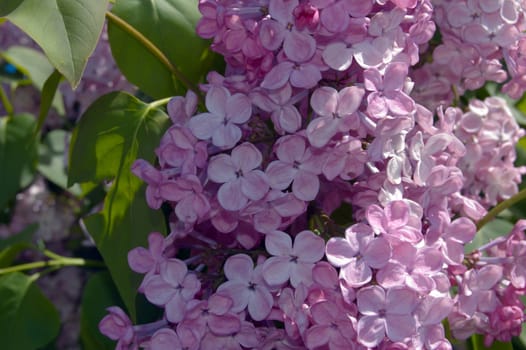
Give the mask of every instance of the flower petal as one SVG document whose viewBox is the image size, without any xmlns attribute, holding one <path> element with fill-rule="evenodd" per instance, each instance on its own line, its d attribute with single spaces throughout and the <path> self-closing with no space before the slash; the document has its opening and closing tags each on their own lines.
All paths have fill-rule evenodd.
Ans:
<svg viewBox="0 0 526 350">
<path fill-rule="evenodd" d="M 236 173 L 238 169 L 236 165 L 233 161 L 231 157 L 225 154 L 220 154 L 210 159 L 208 167 L 208 178 L 212 181 L 218 183 L 225 183 L 237 179 Z"/>
<path fill-rule="evenodd" d="M 226 119 L 232 122 L 237 124 L 241 124 L 247 122 L 251 116 L 252 112 L 252 106 L 250 100 L 245 94 L 237 93 L 230 97 L 226 106 Z"/>
<path fill-rule="evenodd" d="M 288 59 L 297 63 L 308 61 L 314 54 L 316 50 L 316 42 L 314 38 L 308 34 L 293 29 L 292 31 L 286 33 L 284 39 L 283 46 L 284 52 Z"/>
<path fill-rule="evenodd" d="M 251 278 L 253 270 L 253 262 L 251 258 L 247 255 L 243 254 L 238 254 L 228 258 L 224 266 L 224 272 L 226 277 L 231 281 L 243 281 L 248 282 Z"/>
<path fill-rule="evenodd" d="M 281 161 L 274 161 L 269 164 L 266 170 L 267 177 L 269 181 L 270 186 L 274 189 L 278 190 L 282 190 L 286 189 L 290 185 L 294 178 L 298 170 L 294 168 L 289 164 Z"/>
<path fill-rule="evenodd" d="M 299 199 L 306 201 L 310 201 L 315 199 L 319 191 L 320 185 L 319 181 L 318 176 L 308 172 L 299 170 L 294 179 L 292 186 L 292 191 L 295 196 Z"/>
<path fill-rule="evenodd" d="M 265 240 L 265 247 L 268 253 L 275 256 L 282 256 L 289 257 L 292 253 L 292 241 L 291 237 L 287 234 L 283 232 L 279 231 L 275 231 L 266 235 Z"/>
<path fill-rule="evenodd" d="M 280 63 L 275 66 L 268 72 L 263 80 L 260 85 L 263 88 L 272 90 L 280 88 L 284 86 L 288 81 L 292 72 L 294 64 L 291 62 L 286 61 Z"/>
<path fill-rule="evenodd" d="M 301 232 L 295 237 L 294 241 L 294 245 L 292 249 L 293 255 L 300 257 L 298 261 L 313 263 L 321 260 L 324 254 L 325 246 L 325 241 L 321 237 L 316 235 L 311 231 L 306 230 Z"/>
<path fill-rule="evenodd" d="M 394 342 L 402 341 L 406 338 L 411 337 L 416 331 L 416 323 L 414 317 L 411 315 L 395 315 L 387 314 L 385 324 L 387 336 Z"/>
<path fill-rule="evenodd" d="M 230 95 L 229 91 L 225 87 L 212 86 L 207 93 L 205 101 L 206 106 L 208 111 L 215 115 L 222 117 L 226 116 L 226 103 Z"/>
<path fill-rule="evenodd" d="M 225 183 L 219 188 L 217 195 L 218 200 L 221 205 L 224 209 L 232 211 L 236 211 L 240 210 L 246 206 L 248 202 L 247 196 L 242 192 L 241 183 L 242 182 L 238 179 Z"/>
<path fill-rule="evenodd" d="M 259 286 L 255 288 L 255 292 L 251 294 L 248 305 L 248 311 L 251 317 L 256 321 L 261 321 L 265 319 L 269 314 L 272 308 L 273 304 L 273 300 L 272 296 L 268 290 L 265 287 Z"/>
<path fill-rule="evenodd" d="M 289 280 L 290 274 L 290 265 L 289 263 L 290 257 L 274 256 L 269 258 L 264 262 L 262 270 L 262 274 L 265 281 L 271 286 L 279 286 L 285 283 Z"/>
<path fill-rule="evenodd" d="M 192 132 L 195 137 L 201 140 L 206 140 L 212 137 L 218 126 L 220 126 L 224 119 L 223 117 L 210 113 L 201 113 L 191 118 L 188 123 L 188 127 Z"/>
<path fill-rule="evenodd" d="M 377 345 L 384 339 L 385 333 L 385 323 L 383 319 L 376 316 L 363 316 L 358 322 L 357 327 L 357 331 L 358 335 L 357 338 L 358 342 L 365 346 L 369 348 L 373 348 Z"/>
</svg>

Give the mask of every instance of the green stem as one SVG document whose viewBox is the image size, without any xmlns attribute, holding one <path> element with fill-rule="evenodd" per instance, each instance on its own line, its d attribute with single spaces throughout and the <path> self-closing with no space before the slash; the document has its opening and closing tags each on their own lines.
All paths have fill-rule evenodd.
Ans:
<svg viewBox="0 0 526 350">
<path fill-rule="evenodd" d="M 45 275 L 53 272 L 60 268 L 60 266 L 54 266 L 41 271 L 40 271 L 29 276 L 30 280 L 33 282 L 37 280 L 41 277 Z"/>
<path fill-rule="evenodd" d="M 498 204 L 487 213 L 482 219 L 478 221 L 477 226 L 477 230 L 479 230 L 486 224 L 497 216 L 498 214 L 512 206 L 516 203 L 526 198 L 526 188 L 525 188 L 513 196 L 503 201 Z"/>
<path fill-rule="evenodd" d="M 0 99 L 8 115 L 11 116 L 13 115 L 14 110 L 13 106 L 10 102 L 4 89 L 2 85 L 0 85 Z"/>
<path fill-rule="evenodd" d="M 51 251 L 44 248 L 42 251 L 43 254 L 48 257 L 55 260 L 60 260 L 67 257 L 62 256 L 55 253 Z"/>
<path fill-rule="evenodd" d="M 103 262 L 94 260 L 88 260 L 80 258 L 67 258 L 63 257 L 60 259 L 34 262 L 12 266 L 5 268 L 0 269 L 0 275 L 15 272 L 35 269 L 39 268 L 52 267 L 79 266 L 90 267 L 105 267 L 105 264 Z"/>
<path fill-rule="evenodd" d="M 459 107 L 460 105 L 460 97 L 458 93 L 457 89 L 455 85 L 452 85 L 451 87 L 454 97 L 452 102 L 452 106 L 455 107 Z"/>
<path fill-rule="evenodd" d="M 159 48 L 141 33 L 123 19 L 111 12 L 107 11 L 106 14 L 107 19 L 138 41 L 151 53 L 179 80 L 189 89 L 195 92 L 201 98 L 200 92 L 197 86 L 184 76 L 180 70 L 176 67 L 170 61 Z"/>
<path fill-rule="evenodd" d="M 157 108 L 161 106 L 163 106 L 169 103 L 169 101 L 173 98 L 171 97 L 167 98 L 165 98 L 160 100 L 154 101 L 148 104 L 148 107 L 152 109 Z"/>
</svg>

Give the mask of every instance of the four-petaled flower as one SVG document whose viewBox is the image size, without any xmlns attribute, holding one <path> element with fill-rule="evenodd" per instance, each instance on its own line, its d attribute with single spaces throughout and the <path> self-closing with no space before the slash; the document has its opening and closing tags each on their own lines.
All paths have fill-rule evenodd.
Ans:
<svg viewBox="0 0 526 350">
<path fill-rule="evenodd" d="M 418 303 L 418 297 L 417 293 L 407 288 L 393 288 L 386 290 L 379 286 L 375 285 L 361 288 L 357 293 L 357 301 L 358 309 L 362 316 L 358 321 L 357 327 L 358 337 L 358 341 L 364 345 L 371 348 L 376 346 L 383 340 L 386 335 L 391 340 L 395 342 L 402 341 L 406 338 L 413 336 L 416 330 L 416 324 L 415 317 L 412 313 Z"/>
<path fill-rule="evenodd" d="M 232 312 L 240 312 L 246 309 L 253 320 L 260 321 L 266 318 L 270 312 L 274 302 L 271 294 L 262 276 L 262 266 L 258 265 L 255 269 L 252 259 L 248 255 L 242 254 L 238 254 L 228 258 L 224 266 L 224 272 L 228 281 L 220 285 L 217 291 L 230 297 L 234 303 L 232 307 Z"/>
<path fill-rule="evenodd" d="M 228 210 L 234 211 L 244 208 L 250 200 L 254 201 L 262 199 L 268 191 L 269 187 L 267 175 L 260 170 L 256 169 L 261 165 L 262 159 L 261 153 L 252 143 L 243 143 L 232 150 L 231 155 L 221 154 L 212 158 L 209 163 L 208 170 L 208 176 L 211 181 L 222 184 L 217 193 L 217 197 L 222 207 Z"/>
<path fill-rule="evenodd" d="M 252 112 L 252 106 L 250 100 L 246 95 L 239 93 L 232 95 L 226 88 L 213 86 L 208 92 L 206 96 L 206 106 L 209 112 L 199 114 L 191 118 L 188 122 L 188 126 L 196 138 L 203 140 L 211 139 L 212 143 L 216 146 L 223 149 L 229 149 L 235 146 L 237 142 L 241 139 L 242 133 L 238 125 L 247 122 L 251 116 Z"/>
<path fill-rule="evenodd" d="M 200 289 L 201 285 L 195 274 L 189 273 L 186 264 L 180 260 L 176 259 L 170 259 L 160 265 L 160 275 L 153 275 L 144 282 L 144 292 L 147 299 L 153 304 L 164 307 L 168 321 L 176 323 L 184 319 L 186 303 L 191 300 Z"/>
<path fill-rule="evenodd" d="M 267 251 L 274 256 L 266 260 L 263 265 L 263 276 L 265 280 L 269 285 L 274 286 L 283 284 L 289 280 L 292 286 L 297 287 L 301 282 L 308 287 L 312 282 L 312 271 L 315 262 L 319 261 L 324 256 L 324 240 L 310 231 L 302 231 L 295 237 L 293 246 L 291 237 L 286 233 L 279 231 L 266 234 L 265 244 Z"/>
</svg>

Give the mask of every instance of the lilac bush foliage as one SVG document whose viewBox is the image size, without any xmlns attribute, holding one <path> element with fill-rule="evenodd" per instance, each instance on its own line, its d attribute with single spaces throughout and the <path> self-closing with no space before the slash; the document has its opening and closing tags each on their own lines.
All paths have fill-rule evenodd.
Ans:
<svg viewBox="0 0 526 350">
<path fill-rule="evenodd" d="M 128 82 L 117 68 L 110 49 L 107 32 L 105 26 L 95 50 L 88 60 L 82 79 L 76 89 L 72 90 L 68 84 L 61 84 L 59 91 L 63 96 L 67 116 L 75 121 L 97 97 L 115 90 L 133 92 L 137 89 Z M 40 47 L 24 32 L 8 21 L 0 25 L 0 50 L 6 50 L 13 46 L 22 46 L 41 51 Z M 26 86 L 15 90 L 12 95 L 16 113 L 22 111 L 38 115 L 40 104 L 40 94 L 34 87 Z M 57 114 L 52 114 L 47 123 L 50 129 L 61 127 L 64 123 Z M 6 114 L 1 105 L 0 114 Z"/>
<path fill-rule="evenodd" d="M 7 239 L 22 231 L 32 224 L 38 225 L 33 236 L 34 242 L 41 242 L 59 254 L 66 256 L 73 255 L 71 239 L 78 239 L 72 232 L 73 225 L 77 224 L 82 201 L 68 193 L 57 193 L 51 189 L 43 176 L 38 175 L 28 187 L 17 194 L 10 209 L 5 212 L 0 223 L 0 239 Z M 134 87 L 126 81 L 116 66 L 109 45 L 105 28 L 100 40 L 88 62 L 84 75 L 75 91 L 65 83 L 61 84 L 59 91 L 64 99 L 66 116 L 60 116 L 56 110 L 51 110 L 45 124 L 46 131 L 67 128 L 67 123 L 76 120 L 97 97 L 114 90 L 136 91 Z M 64 269 L 49 275 L 41 276 L 37 283 L 58 309 L 63 326 L 57 340 L 56 347 L 64 349 L 79 349 L 79 341 L 81 317 L 80 302 L 87 276 L 81 271 L 70 269 Z M 41 95 L 37 88 L 27 82 L 20 86 L 2 81 L 0 88 L 4 87 L 16 114 L 26 112 L 38 117 L 41 100 Z M 0 53 L 18 45 L 42 52 L 37 44 L 26 34 L 10 22 L 0 23 Z M 41 258 L 40 254 L 27 250 L 20 256 L 23 261 L 35 261 Z M 0 119 L 7 114 L 4 105 L 0 102 Z M 69 135 L 63 138 L 64 145 L 69 143 Z M 67 162 L 64 156 L 64 167 Z"/>
<path fill-rule="evenodd" d="M 137 247 L 128 254 L 132 270 L 146 275 L 139 289 L 151 303 L 164 308 L 163 320 L 150 324 L 133 326 L 122 310 L 113 307 L 99 325 L 102 332 L 118 342 L 117 348 L 185 349 L 452 349 L 442 322 L 447 319 L 453 336 L 461 340 L 482 333 L 487 345 L 519 335 L 525 318 L 521 298 L 526 290 L 524 221 L 519 221 L 511 233 L 466 254 L 463 249 L 476 236 L 476 224 L 493 205 L 516 194 L 524 169 L 515 167 L 515 145 L 523 134 L 502 98 L 471 100 L 465 110 L 450 105 L 466 91 L 482 87 L 486 81 L 506 82 L 502 90 L 516 98 L 524 92 L 525 5 L 519 1 L 372 0 L 364 1 L 326 0 L 201 0 L 198 7 L 202 14 L 196 33 L 212 40 L 211 47 L 226 58 L 226 75 L 211 71 L 203 88 L 207 111 L 196 113 L 197 99 L 193 91 L 173 99 L 167 107 L 173 123 L 158 147 L 159 166 L 138 159 L 132 171 L 147 183 L 147 203 L 156 210 L 165 202 L 171 209 L 169 236 L 150 233 L 149 248 Z M 341 227 L 330 215 L 343 204 L 351 207 L 350 225 Z"/>
</svg>

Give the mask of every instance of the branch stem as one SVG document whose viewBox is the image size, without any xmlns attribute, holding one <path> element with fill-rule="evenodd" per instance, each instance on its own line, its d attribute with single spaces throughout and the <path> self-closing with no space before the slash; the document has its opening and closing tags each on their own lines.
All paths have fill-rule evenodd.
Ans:
<svg viewBox="0 0 526 350">
<path fill-rule="evenodd" d="M 157 46 L 140 32 L 123 19 L 108 10 L 106 13 L 106 18 L 121 29 L 134 38 L 140 43 L 162 63 L 169 71 L 189 89 L 195 92 L 200 97 L 200 92 L 197 86 L 194 84 L 176 67 L 172 63 Z"/>
<path fill-rule="evenodd" d="M 14 112 L 14 110 L 13 106 L 10 102 L 6 93 L 3 86 L 1 84 L 0 87 L 0 99 L 3 105 L 5 110 L 9 116 L 12 116 Z"/>
<path fill-rule="evenodd" d="M 169 103 L 169 101 L 173 98 L 171 97 L 167 98 L 166 98 L 154 101 L 150 103 L 149 103 L 148 107 L 152 109 L 160 107 L 165 105 Z"/>
<path fill-rule="evenodd" d="M 88 260 L 80 258 L 72 258 L 62 257 L 59 259 L 49 260 L 43 261 L 39 261 L 23 264 L 8 267 L 0 269 L 0 275 L 14 272 L 23 271 L 41 268 L 50 267 L 59 267 L 57 268 L 68 266 L 98 267 L 105 267 L 105 264 L 103 262 L 94 260 Z"/>
<path fill-rule="evenodd" d="M 477 226 L 477 230 L 479 230 L 486 224 L 490 221 L 494 219 L 498 214 L 505 210 L 509 208 L 518 202 L 526 198 L 526 188 L 525 188 L 513 196 L 499 203 L 486 214 L 482 219 L 478 221 Z"/>
</svg>

